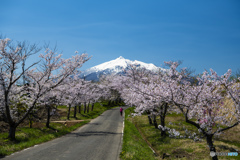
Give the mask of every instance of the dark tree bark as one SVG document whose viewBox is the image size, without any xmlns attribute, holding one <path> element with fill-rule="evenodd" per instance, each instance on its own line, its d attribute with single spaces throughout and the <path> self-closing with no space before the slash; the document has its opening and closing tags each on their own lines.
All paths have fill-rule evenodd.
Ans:
<svg viewBox="0 0 240 160">
<path fill-rule="evenodd" d="M 13 141 L 14 141 L 16 140 L 15 136 L 17 125 L 14 123 L 10 125 L 8 138 L 12 140 Z"/>
<path fill-rule="evenodd" d="M 210 152 L 215 152 L 216 154 L 216 150 L 214 145 L 213 144 L 212 137 L 213 139 L 213 134 L 206 134 L 206 136 L 207 142 L 209 146 Z M 218 159 L 217 155 L 216 155 L 212 157 L 212 160 L 218 160 Z"/>
<path fill-rule="evenodd" d="M 92 110 L 93 112 L 94 107 L 94 103 L 92 103 L 91 107 L 92 106 L 91 112 Z"/>
<path fill-rule="evenodd" d="M 71 105 L 69 103 L 68 115 L 67 113 L 67 118 L 69 121 L 70 115 Z"/>
<path fill-rule="evenodd" d="M 84 102 L 84 113 L 86 113 L 86 109 L 87 105 L 86 107 L 86 102 Z"/>
<path fill-rule="evenodd" d="M 152 125 L 152 120 L 150 115 L 148 115 L 149 124 Z"/>
<path fill-rule="evenodd" d="M 112 101 L 110 100 L 108 104 L 108 106 L 112 106 Z"/>
<path fill-rule="evenodd" d="M 78 108 L 78 113 L 82 114 L 81 113 L 81 103 L 79 103 Z"/>
<path fill-rule="evenodd" d="M 165 104 L 161 105 L 161 112 L 160 116 L 161 126 L 164 127 L 165 127 L 165 119 L 167 112 L 168 107 L 168 103 L 163 103 Z M 166 136 L 166 131 L 165 130 L 161 130 L 161 136 Z"/>
<path fill-rule="evenodd" d="M 158 125 L 156 120 L 156 116 L 154 114 L 153 118 L 153 122 L 156 129 L 158 128 Z"/>
<path fill-rule="evenodd" d="M 165 127 L 165 116 L 160 116 L 161 124 L 161 126 Z M 165 130 L 161 130 L 161 136 L 165 136 L 166 135 L 166 131 Z"/>
<path fill-rule="evenodd" d="M 50 122 L 50 117 L 51 117 L 50 113 L 50 109 L 51 109 L 50 105 L 48 105 L 46 106 L 47 110 L 47 118 L 46 127 L 49 128 L 50 128 L 50 124 L 49 126 Z"/>
<path fill-rule="evenodd" d="M 87 106 L 87 113 L 89 113 L 90 101 Z"/>
<path fill-rule="evenodd" d="M 119 103 L 123 102 L 122 101 L 121 97 L 120 99 L 119 97 Z"/>
<path fill-rule="evenodd" d="M 74 118 L 76 118 L 77 108 L 76 104 L 74 107 Z"/>
<path fill-rule="evenodd" d="M 33 120 L 33 114 L 31 112 L 28 116 L 29 124 L 29 128 L 32 128 Z"/>
</svg>

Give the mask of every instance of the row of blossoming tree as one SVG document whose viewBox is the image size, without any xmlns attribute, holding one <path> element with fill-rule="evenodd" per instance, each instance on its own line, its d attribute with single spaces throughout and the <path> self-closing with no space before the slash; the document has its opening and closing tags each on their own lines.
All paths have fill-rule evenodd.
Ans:
<svg viewBox="0 0 240 160">
<path fill-rule="evenodd" d="M 16 128 L 30 115 L 34 112 L 37 112 L 41 108 L 45 108 L 47 111 L 47 119 L 46 126 L 49 127 L 50 118 L 54 111 L 54 106 L 59 105 L 65 105 L 69 107 L 68 116 L 69 117 L 71 106 L 74 106 L 74 115 L 76 118 L 77 106 L 79 107 L 79 112 L 81 111 L 80 107 L 84 104 L 84 112 L 89 112 L 89 104 L 91 104 L 93 111 L 94 103 L 101 99 L 110 99 L 111 97 L 110 90 L 104 85 L 89 82 L 79 78 L 80 69 L 84 63 L 90 59 L 87 54 L 78 54 L 77 52 L 71 58 L 65 59 L 54 50 L 50 50 L 49 47 L 45 47 L 44 54 L 40 54 L 36 62 L 33 62 L 29 65 L 25 64 L 32 54 L 35 54 L 41 50 L 34 45 L 26 45 L 23 43 L 19 43 L 15 46 L 11 43 L 10 39 L 0 39 L 0 119 L 9 124 L 9 133 L 8 137 L 12 140 L 15 140 L 15 136 Z"/>
<path fill-rule="evenodd" d="M 216 72 L 210 69 L 210 73 L 206 71 L 202 74 L 194 78 L 190 77 L 187 70 L 185 69 L 178 70 L 179 63 L 175 62 L 164 62 L 171 68 L 163 72 L 153 73 L 143 68 L 140 68 L 136 66 L 132 66 L 132 69 L 128 70 L 125 76 L 115 76 L 115 78 L 111 78 L 113 86 L 119 91 L 126 104 L 137 106 L 136 107 L 135 111 L 138 116 L 144 113 L 148 113 L 154 117 L 160 116 L 160 124 L 158 127 L 161 131 L 162 136 L 166 135 L 166 131 L 176 136 L 179 136 L 179 132 L 170 129 L 165 126 L 165 120 L 166 114 L 170 111 L 175 111 L 183 114 L 186 122 L 197 128 L 205 137 L 209 146 L 210 152 L 216 152 L 213 142 L 213 136 L 220 134 L 225 131 L 236 126 L 240 123 L 240 104 L 239 100 L 240 92 L 240 83 L 235 80 L 230 80 L 231 70 L 219 77 Z M 224 103 L 227 99 L 233 102 L 227 105 Z M 212 159 L 218 159 L 216 155 Z"/>
</svg>

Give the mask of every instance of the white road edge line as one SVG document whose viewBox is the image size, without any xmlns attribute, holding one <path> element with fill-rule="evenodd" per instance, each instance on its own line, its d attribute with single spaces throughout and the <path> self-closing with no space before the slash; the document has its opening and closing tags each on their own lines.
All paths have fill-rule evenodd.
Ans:
<svg viewBox="0 0 240 160">
<path fill-rule="evenodd" d="M 148 145 L 151 150 L 152 150 L 154 154 L 156 154 L 154 150 Z"/>
</svg>

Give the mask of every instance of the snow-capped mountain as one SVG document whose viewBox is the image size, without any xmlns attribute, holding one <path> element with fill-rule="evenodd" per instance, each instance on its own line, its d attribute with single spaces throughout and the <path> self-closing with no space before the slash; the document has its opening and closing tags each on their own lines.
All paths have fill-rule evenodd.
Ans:
<svg viewBox="0 0 240 160">
<path fill-rule="evenodd" d="M 152 71 L 157 72 L 160 70 L 164 71 L 165 69 L 158 67 L 151 63 L 145 63 L 140 61 L 134 60 L 136 61 L 132 61 L 128 59 L 126 59 L 121 56 L 120 57 L 114 60 L 109 61 L 96 66 L 90 68 L 82 72 L 81 75 L 82 79 L 83 77 L 87 80 L 89 80 L 98 81 L 100 76 L 102 75 L 111 74 L 123 74 L 125 69 L 126 71 L 131 65 L 135 65 L 141 67 L 141 68 L 145 68 Z"/>
</svg>

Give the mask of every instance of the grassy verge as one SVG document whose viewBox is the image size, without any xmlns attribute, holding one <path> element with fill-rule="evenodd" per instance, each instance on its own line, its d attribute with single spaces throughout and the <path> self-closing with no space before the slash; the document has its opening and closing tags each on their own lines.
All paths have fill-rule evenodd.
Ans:
<svg viewBox="0 0 240 160">
<path fill-rule="evenodd" d="M 130 109 L 125 110 L 125 124 L 123 142 L 122 151 L 120 157 L 121 159 L 126 160 L 134 160 L 132 159 L 144 160 L 148 159 L 149 160 L 155 160 L 154 155 L 152 151 L 149 147 L 148 145 L 141 136 L 138 131 L 134 124 L 131 122 L 131 118 L 128 116 L 131 114 L 132 110 L 132 108 L 128 108 Z"/>
<path fill-rule="evenodd" d="M 7 132 L 1 132 L 0 137 L 0 158 L 13 153 L 32 146 L 45 142 L 64 135 L 73 131 L 87 123 L 92 119 L 97 117 L 103 113 L 103 112 L 116 106 L 108 106 L 106 101 L 106 104 L 101 105 L 100 103 L 96 103 L 93 111 L 89 111 L 89 113 L 82 114 L 78 113 L 77 118 L 73 118 L 73 110 L 71 110 L 71 116 L 70 120 L 74 120 L 78 119 L 85 120 L 81 122 L 69 123 L 50 123 L 50 128 L 46 128 L 44 122 L 38 122 L 33 123 L 33 128 L 25 127 L 18 127 L 16 133 L 16 141 L 11 141 L 7 138 L 8 134 Z M 58 109 L 63 113 L 65 113 L 59 119 L 66 120 L 66 116 L 67 107 L 61 105 Z"/>
<path fill-rule="evenodd" d="M 131 136 L 134 137 L 140 133 L 144 139 L 146 139 L 156 152 L 158 156 L 154 159 L 163 159 L 163 155 L 166 160 L 178 159 L 185 160 L 211 160 L 209 149 L 206 142 L 205 138 L 200 135 L 197 130 L 193 126 L 188 124 L 184 122 L 184 117 L 180 114 L 171 114 L 166 117 L 166 123 L 168 128 L 173 128 L 181 133 L 181 135 L 188 137 L 185 131 L 187 129 L 191 134 L 195 132 L 201 139 L 200 141 L 195 141 L 190 138 L 173 138 L 167 137 L 163 138 L 160 134 L 160 130 L 156 129 L 151 125 L 149 125 L 148 119 L 146 115 L 133 117 L 128 117 L 125 123 L 131 123 L 129 126 L 135 127 L 136 126 L 139 131 L 135 130 L 137 132 L 125 132 L 124 136 L 129 137 Z M 240 137 L 239 139 L 240 134 L 239 129 L 240 131 L 240 126 L 231 129 L 227 131 L 222 135 L 218 137 L 214 138 L 214 144 L 216 147 L 217 152 L 236 152 L 235 149 L 240 150 Z M 138 144 L 139 139 L 131 138 L 130 143 L 133 144 L 136 149 L 140 148 L 142 144 Z M 123 147 L 129 155 L 133 152 L 130 145 L 125 142 Z M 237 157 L 223 156 L 218 156 L 219 159 L 240 159 L 240 153 Z M 144 159 L 141 154 L 134 154 L 135 157 L 132 159 Z M 122 159 L 131 159 L 126 156 L 122 156 Z M 157 119 L 158 123 L 161 120 Z M 126 135 L 128 134 L 134 134 L 132 135 Z M 131 108 L 128 112 L 130 112 Z"/>
</svg>

